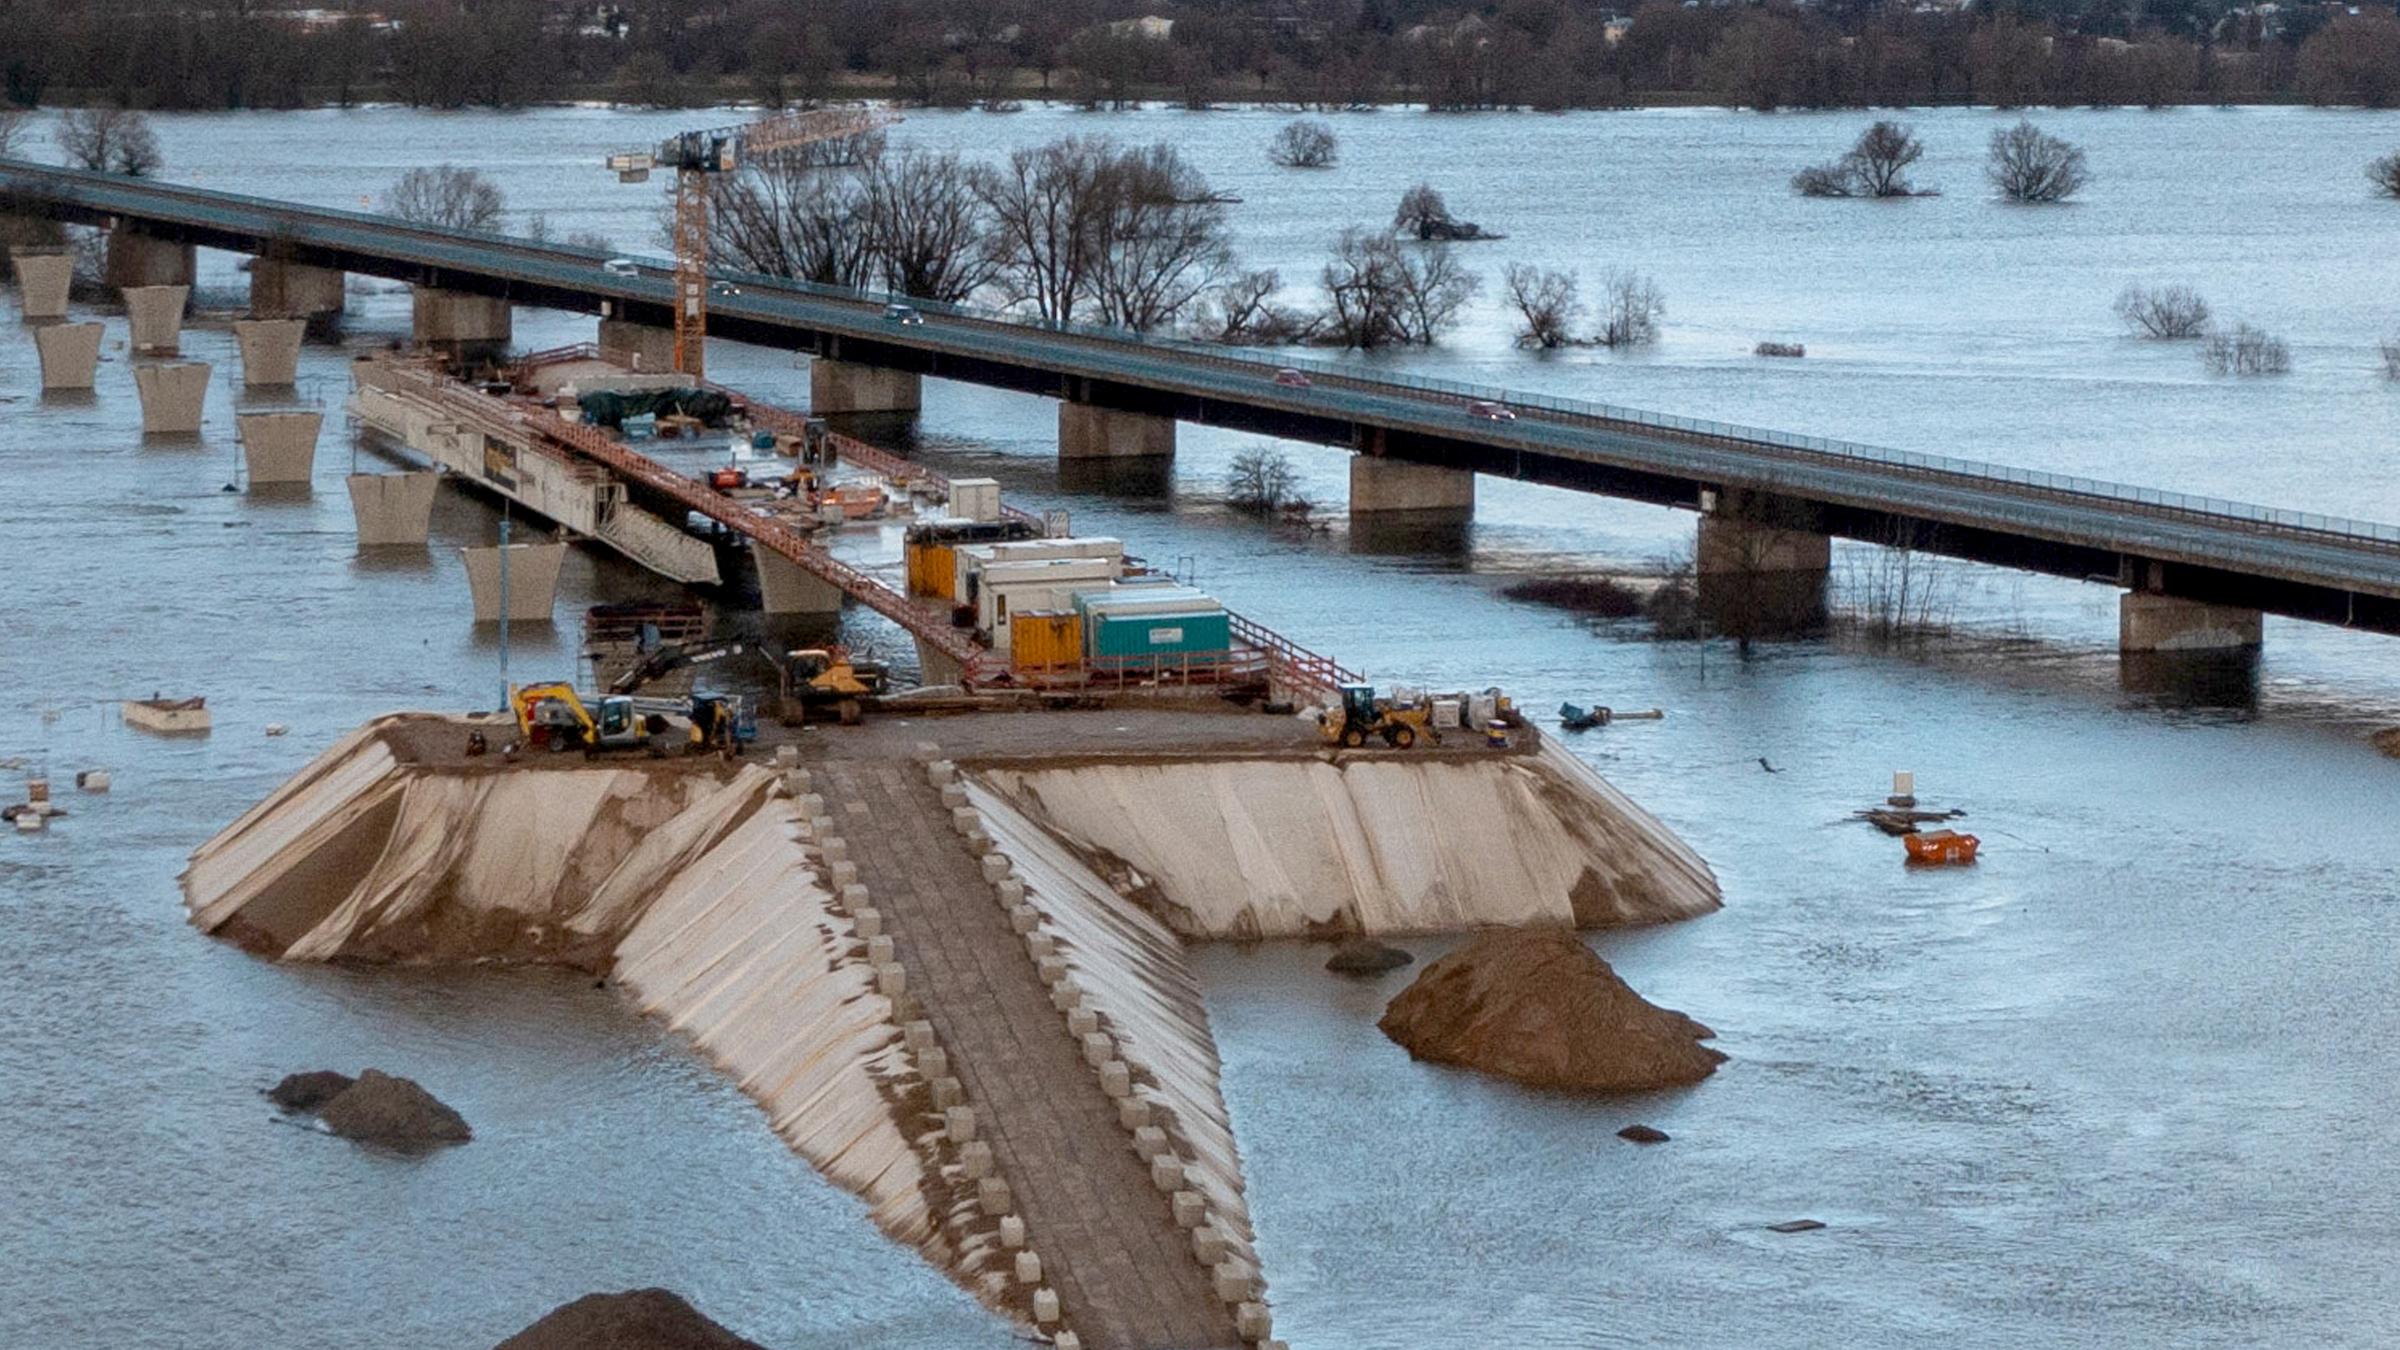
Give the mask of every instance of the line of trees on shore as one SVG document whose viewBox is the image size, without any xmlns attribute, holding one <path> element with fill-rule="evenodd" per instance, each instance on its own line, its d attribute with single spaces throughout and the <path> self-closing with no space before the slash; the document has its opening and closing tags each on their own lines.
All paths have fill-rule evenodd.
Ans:
<svg viewBox="0 0 2400 1350">
<path fill-rule="evenodd" d="M 1612 107 L 1657 101 L 1810 108 L 1942 103 L 2148 105 L 2283 99 L 2400 107 L 2400 21 L 2389 6 L 2158 0 L 2131 6 L 2083 6 L 2052 0 L 1947 8 L 1844 1 L 1691 6 L 1653 1 L 1619 10 L 1568 0 L 1339 0 L 830 0 L 798 7 L 781 0 L 657 0 L 571 4 L 549 0 L 415 0 L 283 9 L 182 0 L 0 0 L 0 100 L 22 106 L 70 101 L 165 109 L 281 108 L 381 99 L 435 107 L 519 106 L 574 96 L 671 107 L 743 99 L 778 105 L 865 94 L 930 105 L 1007 107 L 1026 97 L 1066 98 L 1097 108 L 1161 98 L 1197 108 L 1239 99 L 1320 109 L 1418 102 L 1439 109 Z"/>
</svg>

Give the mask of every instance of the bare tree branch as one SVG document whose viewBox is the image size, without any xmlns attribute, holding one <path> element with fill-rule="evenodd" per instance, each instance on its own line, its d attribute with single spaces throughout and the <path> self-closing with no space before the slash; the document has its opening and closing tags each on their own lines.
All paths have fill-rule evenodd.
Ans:
<svg viewBox="0 0 2400 1350">
<path fill-rule="evenodd" d="M 2042 132 L 2029 120 L 2022 119 L 2012 127 L 1992 133 L 1986 168 L 1987 177 L 2005 197 L 2027 203 L 2055 203 L 2070 197 L 2090 181 L 2083 150 L 2069 142 Z"/>
<path fill-rule="evenodd" d="M 412 169 L 403 174 L 382 196 L 381 208 L 385 213 L 413 223 L 460 230 L 491 231 L 499 226 L 505 211 L 505 197 L 497 185 L 479 171 L 445 164 Z"/>
<path fill-rule="evenodd" d="M 119 108 L 83 108 L 64 111 L 53 134 L 71 164 L 85 169 L 137 176 L 151 175 L 164 165 L 164 155 L 145 115 Z"/>
</svg>

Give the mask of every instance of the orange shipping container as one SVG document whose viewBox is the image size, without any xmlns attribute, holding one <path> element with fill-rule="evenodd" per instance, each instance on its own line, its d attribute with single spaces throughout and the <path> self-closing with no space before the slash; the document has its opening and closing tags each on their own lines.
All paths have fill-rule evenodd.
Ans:
<svg viewBox="0 0 2400 1350">
<path fill-rule="evenodd" d="M 912 543 L 906 548 L 908 590 L 911 595 L 947 599 L 955 599 L 952 593 L 955 585 L 955 550 L 950 544 Z"/>
<path fill-rule="evenodd" d="M 1017 670 L 1050 670 L 1079 668 L 1083 662 L 1081 616 L 1071 611 L 1022 611 L 1011 617 L 1011 664 Z"/>
</svg>

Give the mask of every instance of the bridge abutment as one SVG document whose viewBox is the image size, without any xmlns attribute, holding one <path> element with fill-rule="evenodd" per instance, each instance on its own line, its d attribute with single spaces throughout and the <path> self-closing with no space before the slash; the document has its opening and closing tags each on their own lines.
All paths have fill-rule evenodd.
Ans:
<svg viewBox="0 0 2400 1350">
<path fill-rule="evenodd" d="M 308 485 L 313 475 L 313 460 L 324 415 L 317 411 L 236 412 L 237 434 L 242 444 L 250 486 Z"/>
<path fill-rule="evenodd" d="M 11 251 L 20 293 L 21 318 L 29 322 L 45 322 L 67 317 L 74 263 L 73 256 L 65 251 L 28 249 Z"/>
<path fill-rule="evenodd" d="M 346 480 L 353 508 L 359 547 L 422 546 L 428 541 L 431 512 L 439 479 L 437 472 L 421 471 L 389 474 L 353 473 Z"/>
<path fill-rule="evenodd" d="M 338 330 L 346 302 L 346 275 L 342 271 L 260 257 L 253 262 L 250 279 L 250 311 L 258 319 L 301 319 L 310 335 L 329 336 Z"/>
<path fill-rule="evenodd" d="M 768 549 L 754 545 L 752 551 L 759 579 L 762 612 L 773 615 L 804 614 L 839 614 L 844 596 L 840 588 Z"/>
<path fill-rule="evenodd" d="M 304 322 L 298 318 L 237 320 L 233 326 L 242 364 L 244 385 L 252 388 L 290 386 L 296 383 L 298 359 L 304 332 Z"/>
<path fill-rule="evenodd" d="M 1059 455 L 1063 459 L 1120 459 L 1173 457 L 1176 444 L 1176 424 L 1173 419 L 1063 400 L 1059 405 L 1058 422 Z"/>
<path fill-rule="evenodd" d="M 108 231 L 103 272 L 104 284 L 122 291 L 138 288 L 177 286 L 189 288 L 196 279 L 196 248 L 192 244 L 162 239 L 127 224 Z"/>
<path fill-rule="evenodd" d="M 178 350 L 190 289 L 187 284 L 126 287 L 121 293 L 128 317 L 132 350 L 138 354 L 172 355 Z"/>
<path fill-rule="evenodd" d="M 562 543 L 462 547 L 471 593 L 475 623 L 501 623 L 500 560 L 504 551 L 508 559 L 507 623 L 546 623 L 552 620 L 558 581 L 567 546 Z"/>
<path fill-rule="evenodd" d="M 1822 627 L 1827 620 L 1827 585 L 1830 569 L 1830 536 L 1735 515 L 1711 513 L 1700 517 L 1695 553 L 1696 597 L 1702 617 L 1723 634 L 1744 638 L 1804 633 Z"/>
<path fill-rule="evenodd" d="M 2140 591 L 2128 591 L 2120 597 L 2120 650 L 2124 653 L 2238 652 L 2260 648 L 2263 640 L 2263 618 L 2260 611 L 2190 600 Z"/>
<path fill-rule="evenodd" d="M 917 414 L 922 406 L 922 376 L 913 372 L 820 357 L 810 361 L 810 412 L 820 416 L 851 414 Z"/>
<path fill-rule="evenodd" d="M 144 435 L 196 435 L 201 429 L 211 366 L 203 362 L 164 362 L 137 365 L 133 371 L 141 408 Z"/>
<path fill-rule="evenodd" d="M 625 359 L 638 372 L 670 372 L 674 371 L 675 335 L 671 329 L 622 320 L 602 318 L 598 326 L 598 347 L 604 355 Z"/>
<path fill-rule="evenodd" d="M 412 288 L 412 340 L 419 347 L 432 349 L 462 360 L 473 361 L 503 356 L 513 337 L 513 310 L 507 299 L 421 286 Z"/>
<path fill-rule="evenodd" d="M 928 686 L 958 684 L 963 677 L 963 666 L 953 655 L 930 644 L 921 636 L 915 642 L 920 668 L 920 684 Z"/>
<path fill-rule="evenodd" d="M 93 389 L 104 325 L 98 322 L 45 324 L 34 330 L 41 372 L 41 386 L 44 391 Z"/>
<path fill-rule="evenodd" d="M 1446 524 L 1465 522 L 1473 517 L 1476 495 L 1475 472 L 1358 453 L 1351 458 L 1349 480 L 1349 513 L 1354 522 L 1366 516 L 1378 523 Z"/>
</svg>

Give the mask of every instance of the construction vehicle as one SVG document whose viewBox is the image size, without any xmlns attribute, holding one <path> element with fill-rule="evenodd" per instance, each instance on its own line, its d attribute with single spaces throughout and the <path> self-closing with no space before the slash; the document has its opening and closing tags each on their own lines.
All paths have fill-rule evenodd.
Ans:
<svg viewBox="0 0 2400 1350">
<path fill-rule="evenodd" d="M 637 712 L 632 698 L 616 694 L 599 700 L 596 715 L 572 686 L 561 682 L 510 687 L 510 702 L 525 746 L 559 751 L 580 748 L 588 752 L 646 747 L 653 729 L 648 719 Z"/>
<path fill-rule="evenodd" d="M 631 695 L 647 685 L 675 671 L 707 664 L 741 654 L 745 648 L 738 642 L 694 651 L 675 643 L 666 643 L 653 650 L 643 660 L 626 670 L 611 684 L 609 692 L 616 695 Z"/>
<path fill-rule="evenodd" d="M 1380 737 L 1394 749 L 1412 748 L 1420 738 L 1439 744 L 1440 735 L 1433 725 L 1431 703 L 1426 701 L 1403 704 L 1377 697 L 1371 684 L 1348 684 L 1340 687 L 1341 705 L 1320 715 L 1320 724 L 1325 740 L 1349 748 L 1362 748 L 1370 737 Z"/>
<path fill-rule="evenodd" d="M 737 170 L 746 160 L 770 153 L 859 136 L 901 120 L 895 113 L 859 106 L 782 113 L 742 125 L 676 134 L 651 150 L 610 155 L 605 164 L 625 183 L 646 182 L 653 168 L 675 171 L 673 234 L 675 258 L 674 371 L 702 377 L 707 305 L 712 289 L 708 266 L 711 177 Z"/>
<path fill-rule="evenodd" d="M 693 754 L 715 749 L 730 759 L 739 756 L 743 745 L 755 739 L 756 723 L 745 702 L 738 697 L 712 693 L 694 693 L 690 700 L 688 751 Z"/>
<path fill-rule="evenodd" d="M 830 710 L 842 725 L 855 725 L 860 719 L 864 699 L 882 694 L 889 674 L 880 662 L 854 661 L 844 647 L 796 649 L 775 663 L 780 681 L 779 715 L 788 724 L 804 724 L 813 709 L 819 717 Z"/>
</svg>

